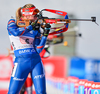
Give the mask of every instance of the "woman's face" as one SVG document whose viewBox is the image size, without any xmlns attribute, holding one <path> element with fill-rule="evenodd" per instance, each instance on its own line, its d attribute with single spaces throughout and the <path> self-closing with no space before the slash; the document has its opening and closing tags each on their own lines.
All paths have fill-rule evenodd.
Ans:
<svg viewBox="0 0 100 94">
<path fill-rule="evenodd" d="M 26 20 L 30 20 L 34 22 L 37 18 L 35 15 L 29 15 L 25 16 L 22 16 L 22 19 Z"/>
</svg>

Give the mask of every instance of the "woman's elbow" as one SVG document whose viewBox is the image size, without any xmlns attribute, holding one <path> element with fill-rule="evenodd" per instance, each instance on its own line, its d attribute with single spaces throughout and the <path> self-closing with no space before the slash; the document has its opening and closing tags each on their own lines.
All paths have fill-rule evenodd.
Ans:
<svg viewBox="0 0 100 94">
<path fill-rule="evenodd" d="M 10 31 L 11 35 L 15 36 L 19 36 L 19 34 L 14 32 L 12 34 Z"/>
</svg>

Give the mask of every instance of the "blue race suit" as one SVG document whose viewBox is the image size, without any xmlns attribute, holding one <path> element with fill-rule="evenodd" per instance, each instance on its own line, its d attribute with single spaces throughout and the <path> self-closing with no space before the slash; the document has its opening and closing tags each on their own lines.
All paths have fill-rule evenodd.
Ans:
<svg viewBox="0 0 100 94">
<path fill-rule="evenodd" d="M 13 45 L 14 53 L 15 57 L 14 66 L 11 77 L 10 82 L 8 93 L 9 94 L 19 94 L 19 92 L 25 81 L 29 73 L 31 73 L 31 75 L 35 88 L 36 94 L 46 94 L 46 90 L 45 75 L 43 65 L 39 54 L 43 49 L 45 45 L 47 38 L 48 37 L 42 36 L 41 38 L 41 34 L 37 30 L 33 30 L 33 27 L 30 25 L 26 27 L 23 27 L 19 28 L 16 24 L 15 19 L 10 19 L 7 26 L 8 32 L 10 39 L 12 47 Z"/>
</svg>

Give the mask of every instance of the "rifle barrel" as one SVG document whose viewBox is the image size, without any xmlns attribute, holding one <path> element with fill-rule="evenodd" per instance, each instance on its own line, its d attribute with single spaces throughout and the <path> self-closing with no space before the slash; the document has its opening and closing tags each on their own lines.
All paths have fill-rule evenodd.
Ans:
<svg viewBox="0 0 100 94">
<path fill-rule="evenodd" d="M 92 21 L 92 19 L 70 19 L 68 20 L 75 21 Z"/>
</svg>

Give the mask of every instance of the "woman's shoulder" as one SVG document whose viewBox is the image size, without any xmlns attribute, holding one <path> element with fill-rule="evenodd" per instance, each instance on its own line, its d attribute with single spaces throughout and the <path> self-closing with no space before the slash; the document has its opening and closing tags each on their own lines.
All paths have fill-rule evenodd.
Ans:
<svg viewBox="0 0 100 94">
<path fill-rule="evenodd" d="M 8 24 L 15 23 L 15 19 L 9 19 Z"/>
<path fill-rule="evenodd" d="M 16 24 L 16 20 L 14 19 L 10 19 L 7 24 L 8 27 L 16 27 L 17 25 Z"/>
</svg>

